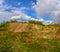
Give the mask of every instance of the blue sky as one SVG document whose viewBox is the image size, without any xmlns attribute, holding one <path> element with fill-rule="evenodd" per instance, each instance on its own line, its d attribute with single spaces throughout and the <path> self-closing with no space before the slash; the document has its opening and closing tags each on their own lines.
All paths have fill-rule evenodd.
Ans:
<svg viewBox="0 0 60 52">
<path fill-rule="evenodd" d="M 17 8 L 22 7 L 30 7 L 31 9 L 32 3 L 36 3 L 36 0 L 5 0 L 5 4 L 9 6 L 10 5 L 14 7 L 19 7 Z"/>
<path fill-rule="evenodd" d="M 14 19 L 23 19 L 27 21 L 31 19 L 32 20 L 38 20 L 43 22 L 44 23 L 48 23 L 46 24 L 51 23 L 60 23 L 60 1 L 58 0 L 0 0 L 0 22 L 9 20 Z"/>
</svg>

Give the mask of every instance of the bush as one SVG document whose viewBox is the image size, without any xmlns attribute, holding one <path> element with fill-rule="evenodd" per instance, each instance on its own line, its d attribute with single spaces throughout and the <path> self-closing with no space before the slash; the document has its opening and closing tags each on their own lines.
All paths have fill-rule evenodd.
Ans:
<svg viewBox="0 0 60 52">
<path fill-rule="evenodd" d="M 4 22 L 0 24 L 0 31 L 6 31 L 7 30 L 9 26 L 9 22 Z"/>
<path fill-rule="evenodd" d="M 29 23 L 34 24 L 43 25 L 43 23 L 39 21 L 30 20 Z"/>
<path fill-rule="evenodd" d="M 0 35 L 0 52 L 13 52 L 11 43 L 10 39 L 8 35 Z"/>
<path fill-rule="evenodd" d="M 17 20 L 11 20 L 10 22 L 15 23 L 13 22 L 17 22 Z"/>
</svg>

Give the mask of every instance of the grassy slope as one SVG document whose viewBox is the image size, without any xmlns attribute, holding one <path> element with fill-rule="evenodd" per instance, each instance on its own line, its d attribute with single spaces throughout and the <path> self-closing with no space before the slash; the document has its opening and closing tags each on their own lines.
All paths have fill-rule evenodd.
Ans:
<svg viewBox="0 0 60 52">
<path fill-rule="evenodd" d="M 11 26 L 11 29 L 10 27 L 10 23 L 4 23 L 0 25 L 0 52 L 60 52 L 60 31 L 59 33 L 60 27 L 59 29 L 60 25 L 53 25 L 45 26 L 41 24 L 37 23 L 39 24 L 35 23 L 28 23 L 29 24 L 24 28 L 25 29 L 20 32 L 15 32 L 12 30 L 16 27 L 13 27 L 17 24 L 15 22 L 15 25 Z M 21 23 L 23 24 L 27 24 L 27 23 Z M 21 24 L 20 22 L 19 24 Z"/>
</svg>

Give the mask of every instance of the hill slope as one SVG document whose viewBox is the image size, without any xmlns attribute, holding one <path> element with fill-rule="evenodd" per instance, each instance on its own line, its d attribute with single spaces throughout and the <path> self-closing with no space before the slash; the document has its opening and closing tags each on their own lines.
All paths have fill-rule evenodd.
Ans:
<svg viewBox="0 0 60 52">
<path fill-rule="evenodd" d="M 0 26 L 0 43 L 1 41 L 0 48 L 0 52 L 60 52 L 60 25 L 56 24 L 58 25 L 54 24 L 56 25 L 50 25 L 46 26 L 41 24 L 38 23 L 40 22 L 36 23 L 37 22 L 33 23 L 35 22 L 31 23 L 25 23 L 17 22 L 11 23 L 13 22 L 7 22 L 9 23 L 4 23 L 1 25 Z"/>
</svg>

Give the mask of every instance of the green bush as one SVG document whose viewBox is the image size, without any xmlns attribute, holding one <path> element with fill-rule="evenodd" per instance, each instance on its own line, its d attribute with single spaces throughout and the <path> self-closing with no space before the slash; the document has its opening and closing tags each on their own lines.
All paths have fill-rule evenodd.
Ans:
<svg viewBox="0 0 60 52">
<path fill-rule="evenodd" d="M 7 30 L 9 26 L 9 22 L 4 22 L 0 24 L 0 31 L 6 31 Z"/>
<path fill-rule="evenodd" d="M 30 20 L 29 23 L 34 24 L 43 25 L 43 23 L 39 21 Z"/>
<path fill-rule="evenodd" d="M 13 22 L 17 22 L 17 20 L 11 20 L 10 22 L 15 23 Z"/>
</svg>

